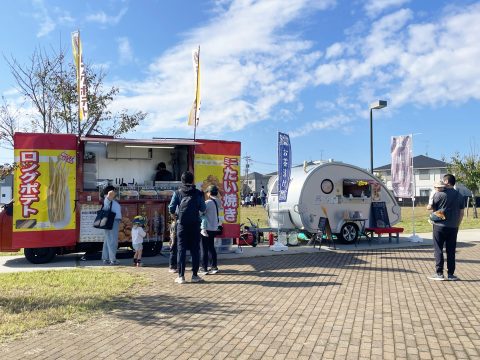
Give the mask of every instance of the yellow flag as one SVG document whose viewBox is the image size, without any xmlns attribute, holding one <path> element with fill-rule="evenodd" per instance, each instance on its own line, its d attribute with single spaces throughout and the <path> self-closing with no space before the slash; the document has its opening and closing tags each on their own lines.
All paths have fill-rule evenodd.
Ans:
<svg viewBox="0 0 480 360">
<path fill-rule="evenodd" d="M 78 31 L 72 33 L 72 43 L 73 55 L 76 67 L 77 89 L 78 94 L 79 98 L 79 120 L 88 119 L 87 87 L 85 69 L 84 64 L 82 58 L 82 47 L 80 37 L 80 32 Z"/>
<path fill-rule="evenodd" d="M 188 121 L 188 125 L 193 126 L 197 126 L 199 121 L 200 109 L 200 103 L 201 105 L 200 98 L 200 46 L 192 52 L 193 58 L 193 62 L 194 72 L 196 76 L 195 99 L 193 103 L 189 114 Z"/>
</svg>

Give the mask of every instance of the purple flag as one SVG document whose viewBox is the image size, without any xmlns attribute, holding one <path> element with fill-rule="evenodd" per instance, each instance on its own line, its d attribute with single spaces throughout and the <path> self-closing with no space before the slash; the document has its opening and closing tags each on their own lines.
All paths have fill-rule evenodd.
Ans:
<svg viewBox="0 0 480 360">
<path fill-rule="evenodd" d="M 412 156 L 411 152 L 412 146 L 412 137 L 408 135 L 406 136 L 400 136 L 392 137 L 391 148 L 391 170 L 392 186 L 395 196 L 400 197 L 410 197 L 414 196 L 412 182 Z"/>
<path fill-rule="evenodd" d="M 290 178 L 291 164 L 291 146 L 289 136 L 288 134 L 280 133 L 279 131 L 278 136 L 278 202 L 286 202 L 287 200 L 288 190 Z"/>
</svg>

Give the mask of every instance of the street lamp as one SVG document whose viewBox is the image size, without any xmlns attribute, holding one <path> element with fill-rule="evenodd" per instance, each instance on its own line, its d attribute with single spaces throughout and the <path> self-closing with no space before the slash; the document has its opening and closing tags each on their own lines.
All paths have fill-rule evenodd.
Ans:
<svg viewBox="0 0 480 360">
<path fill-rule="evenodd" d="M 373 109 L 381 109 L 387 106 L 387 101 L 383 100 L 378 100 L 370 105 L 370 165 L 372 175 L 373 173 L 373 119 L 372 115 Z"/>
</svg>

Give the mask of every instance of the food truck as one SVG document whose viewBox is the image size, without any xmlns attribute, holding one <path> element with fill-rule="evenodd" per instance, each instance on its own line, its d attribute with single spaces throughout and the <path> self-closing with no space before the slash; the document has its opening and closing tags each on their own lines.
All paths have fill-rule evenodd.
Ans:
<svg viewBox="0 0 480 360">
<path fill-rule="evenodd" d="M 168 226 L 169 220 L 168 205 L 174 192 L 181 183 L 181 174 L 187 170 L 194 172 L 196 187 L 203 191 L 211 184 L 217 185 L 220 191 L 221 200 L 220 219 L 223 223 L 222 239 L 238 238 L 240 233 L 239 214 L 240 165 L 241 143 L 232 141 L 153 138 L 155 139 L 123 139 L 106 136 L 79 137 L 71 134 L 15 133 L 14 138 L 14 152 L 15 162 L 13 202 L 5 206 L 0 214 L 0 251 L 16 251 L 23 248 L 25 256 L 31 263 L 45 263 L 51 261 L 56 255 L 74 252 L 102 250 L 104 231 L 93 227 L 95 217 L 103 202 L 103 189 L 112 184 L 117 190 L 117 197 L 122 209 L 122 218 L 119 230 L 119 247 L 131 245 L 132 219 L 138 215 L 145 216 L 147 220 L 144 250 L 147 256 L 160 253 L 163 242 L 169 237 Z M 160 162 L 165 163 L 172 175 L 170 181 L 155 181 L 156 169 Z"/>
<path fill-rule="evenodd" d="M 277 182 L 277 176 L 271 178 L 268 187 L 268 220 L 271 227 L 281 229 L 285 231 L 300 230 L 314 233 L 318 231 L 321 217 L 328 220 L 332 233 L 336 234 L 342 241 L 349 243 L 355 242 L 364 229 L 369 226 L 372 218 L 372 209 L 380 205 L 385 205 L 385 212 L 384 217 L 389 219 L 389 225 L 397 224 L 401 219 L 401 210 L 394 196 L 387 188 L 382 181 L 367 171 L 356 166 L 340 162 L 328 161 L 322 161 L 306 166 L 292 168 L 288 192 L 287 201 L 278 203 Z"/>
</svg>

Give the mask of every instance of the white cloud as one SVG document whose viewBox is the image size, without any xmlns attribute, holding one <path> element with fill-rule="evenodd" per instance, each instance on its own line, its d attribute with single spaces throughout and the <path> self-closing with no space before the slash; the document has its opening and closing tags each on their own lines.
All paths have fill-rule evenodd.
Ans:
<svg viewBox="0 0 480 360">
<path fill-rule="evenodd" d="M 126 13 L 128 9 L 123 7 L 117 15 L 108 15 L 103 11 L 99 11 L 95 13 L 86 16 L 86 20 L 92 22 L 96 22 L 102 25 L 117 25 Z"/>
<path fill-rule="evenodd" d="M 52 18 L 51 18 L 45 5 L 43 0 L 33 0 L 32 3 L 36 11 L 33 15 L 33 18 L 39 22 L 40 28 L 37 33 L 37 37 L 42 37 L 48 34 L 55 29 L 56 25 Z"/>
<path fill-rule="evenodd" d="M 313 131 L 336 129 L 342 128 L 342 130 L 348 131 L 348 126 L 346 125 L 352 121 L 352 119 L 345 115 L 335 115 L 324 119 L 307 123 L 295 130 L 290 132 L 290 135 L 292 138 L 304 136 L 309 134 Z"/>
<path fill-rule="evenodd" d="M 375 16 L 384 11 L 387 9 L 394 7 L 399 7 L 411 1 L 409 0 L 367 0 L 364 6 L 366 12 L 370 17 Z"/>
<path fill-rule="evenodd" d="M 117 39 L 118 46 L 119 60 L 121 64 L 125 64 L 133 61 L 134 57 L 129 40 L 127 37 L 121 37 Z"/>
<path fill-rule="evenodd" d="M 190 52 L 201 43 L 201 78 L 202 107 L 199 130 L 211 134 L 240 129 L 252 123 L 272 118 L 272 109 L 281 104 L 291 104 L 295 106 L 300 91 L 312 83 L 312 70 L 321 56 L 321 52 L 315 50 L 312 43 L 301 39 L 299 35 L 284 32 L 286 26 L 296 21 L 302 21 L 305 16 L 317 9 L 325 9 L 336 4 L 331 0 L 292 0 L 288 2 L 264 1 L 235 1 L 228 2 L 220 1 L 215 11 L 215 17 L 209 24 L 191 31 L 182 43 L 168 51 L 149 66 L 150 77 L 139 83 L 125 83 L 120 88 L 127 89 L 114 105 L 119 108 L 138 108 L 150 113 L 147 127 L 151 133 L 162 129 L 185 128 L 187 115 L 194 97 L 194 77 Z"/>
</svg>

